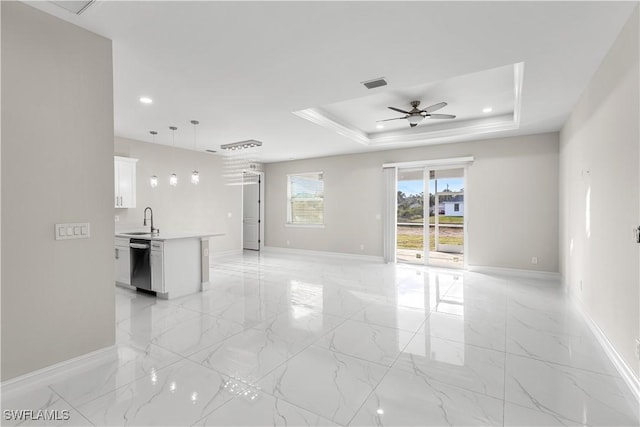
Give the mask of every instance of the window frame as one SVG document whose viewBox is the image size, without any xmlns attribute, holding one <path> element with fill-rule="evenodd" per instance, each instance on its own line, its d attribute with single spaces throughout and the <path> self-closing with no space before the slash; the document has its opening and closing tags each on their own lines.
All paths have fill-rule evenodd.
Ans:
<svg viewBox="0 0 640 427">
<path fill-rule="evenodd" d="M 324 171 L 310 171 L 308 172 L 302 172 L 287 174 L 286 177 L 287 181 L 286 192 L 286 202 L 287 206 L 286 211 L 286 220 L 285 225 L 286 227 L 309 228 L 325 228 L 325 200 L 324 196 L 325 190 L 324 186 L 325 182 L 324 177 Z M 310 224 L 294 223 L 292 216 L 291 177 L 297 177 L 304 176 L 307 175 L 318 175 L 322 177 L 321 181 L 322 183 L 322 223 L 314 223 Z M 315 200 L 320 198 L 309 198 L 309 200 Z"/>
</svg>

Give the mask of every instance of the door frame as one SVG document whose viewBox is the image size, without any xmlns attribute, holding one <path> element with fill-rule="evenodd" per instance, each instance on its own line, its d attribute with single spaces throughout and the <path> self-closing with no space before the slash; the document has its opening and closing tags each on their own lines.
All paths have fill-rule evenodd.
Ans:
<svg viewBox="0 0 640 427">
<path fill-rule="evenodd" d="M 258 253 L 264 248 L 264 217 L 265 219 L 264 210 L 265 199 L 264 194 L 265 190 L 264 179 L 264 171 L 248 170 L 242 170 L 242 177 L 241 208 L 241 219 L 240 242 L 241 250 L 244 250 L 244 199 L 244 178 L 245 174 L 252 175 L 257 175 L 259 180 L 259 199 L 258 222 L 259 236 Z"/>
<path fill-rule="evenodd" d="M 463 186 L 464 190 L 463 195 L 464 199 L 463 206 L 463 265 L 462 269 L 465 270 L 468 268 L 468 205 L 467 201 L 468 191 L 468 163 L 464 164 L 454 164 L 438 166 L 426 166 L 424 171 L 423 194 L 429 194 L 429 183 L 431 171 L 457 169 L 463 169 Z M 428 238 L 429 229 L 426 225 L 423 241 L 425 242 L 424 255 L 424 266 L 430 266 L 428 262 L 429 256 Z M 429 208 L 428 203 L 424 203 L 424 211 L 425 225 L 428 224 L 429 212 Z"/>
<path fill-rule="evenodd" d="M 469 210 L 468 197 L 469 193 L 468 170 L 469 165 L 473 163 L 473 156 L 468 156 L 464 157 L 431 160 L 393 163 L 387 163 L 383 164 L 383 168 L 396 168 L 396 180 L 395 191 L 393 198 L 396 202 L 395 209 L 397 213 L 397 172 L 399 169 L 414 168 L 425 168 L 424 177 L 430 177 L 430 170 L 463 169 L 464 189 L 464 210 L 463 249 L 464 253 L 462 270 L 468 270 L 469 248 L 468 228 L 469 226 Z M 423 264 L 428 267 L 428 244 L 426 247 Z M 423 186 L 424 194 L 428 194 L 428 180 L 423 179 Z M 394 254 L 397 254 L 397 237 L 394 242 Z M 397 230 L 397 216 L 394 224 L 388 224 Z M 425 210 L 428 214 L 428 207 L 425 203 Z M 427 222 L 428 215 L 422 215 Z M 394 255 L 395 263 L 397 263 L 397 256 Z M 428 227 L 423 227 L 427 230 L 424 235 L 428 232 Z M 385 230 L 386 235 L 389 230 Z M 423 242 L 427 242 L 426 238 Z"/>
</svg>

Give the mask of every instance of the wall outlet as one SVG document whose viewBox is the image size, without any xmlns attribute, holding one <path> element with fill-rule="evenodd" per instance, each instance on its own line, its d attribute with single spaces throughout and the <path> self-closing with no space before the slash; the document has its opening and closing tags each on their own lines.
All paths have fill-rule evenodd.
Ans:
<svg viewBox="0 0 640 427">
<path fill-rule="evenodd" d="M 120 219 L 119 215 L 115 215 L 114 218 L 114 222 L 119 222 L 120 220 Z"/>
<path fill-rule="evenodd" d="M 640 361 L 640 339 L 636 339 L 636 347 L 635 345 L 636 351 L 636 356 Z"/>
<path fill-rule="evenodd" d="M 538 257 L 535 257 L 535 256 L 531 258 L 531 264 L 537 265 L 538 263 Z"/>
<path fill-rule="evenodd" d="M 364 250 L 365 248 L 364 244 L 360 244 L 360 250 Z"/>
<path fill-rule="evenodd" d="M 232 218 L 232 212 L 228 212 L 227 215 L 228 218 Z"/>
<path fill-rule="evenodd" d="M 290 242 L 288 239 L 286 242 L 287 247 L 288 246 L 290 246 Z"/>
</svg>

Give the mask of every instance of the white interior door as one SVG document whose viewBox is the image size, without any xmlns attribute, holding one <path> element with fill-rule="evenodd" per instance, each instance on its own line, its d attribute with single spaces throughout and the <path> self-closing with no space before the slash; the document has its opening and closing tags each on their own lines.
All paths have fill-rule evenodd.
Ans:
<svg viewBox="0 0 640 427">
<path fill-rule="evenodd" d="M 259 174 L 244 173 L 243 178 L 243 248 L 251 250 L 260 250 L 260 228 L 261 224 L 260 211 L 260 188 L 261 182 Z"/>
</svg>

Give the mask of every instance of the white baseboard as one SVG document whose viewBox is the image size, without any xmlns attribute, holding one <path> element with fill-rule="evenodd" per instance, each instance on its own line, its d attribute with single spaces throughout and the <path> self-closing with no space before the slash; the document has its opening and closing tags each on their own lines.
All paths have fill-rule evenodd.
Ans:
<svg viewBox="0 0 640 427">
<path fill-rule="evenodd" d="M 508 276 L 544 280 L 556 280 L 560 281 L 561 277 L 560 272 L 550 272 L 533 270 L 517 269 L 500 267 L 480 266 L 468 265 L 467 270 L 469 271 L 487 274 L 503 275 Z"/>
<path fill-rule="evenodd" d="M 288 248 L 265 246 L 262 251 L 266 253 L 277 253 L 310 256 L 318 256 L 333 257 L 356 260 L 374 262 L 383 262 L 383 256 L 378 256 L 355 254 L 344 253 L 324 251 L 318 251 L 302 249 Z"/>
<path fill-rule="evenodd" d="M 60 376 L 76 370 L 83 369 L 100 364 L 118 357 L 116 344 L 70 359 L 15 377 L 0 383 L 0 388 L 3 395 L 14 392 L 32 386 L 49 382 Z"/>
<path fill-rule="evenodd" d="M 581 314 L 605 352 L 635 397 L 638 403 L 640 403 L 640 379 L 635 375 L 633 371 L 616 350 L 605 334 L 589 314 L 579 299 L 573 293 L 569 293 L 574 305 Z"/>
<path fill-rule="evenodd" d="M 210 252 L 209 256 L 210 260 L 223 257 L 235 255 L 240 255 L 244 252 L 243 251 L 242 249 L 235 249 L 231 250 L 222 251 L 214 252 Z"/>
<path fill-rule="evenodd" d="M 132 286 L 131 285 L 116 281 L 115 283 L 117 287 L 134 291 L 138 290 L 137 289 L 136 287 Z"/>
</svg>

